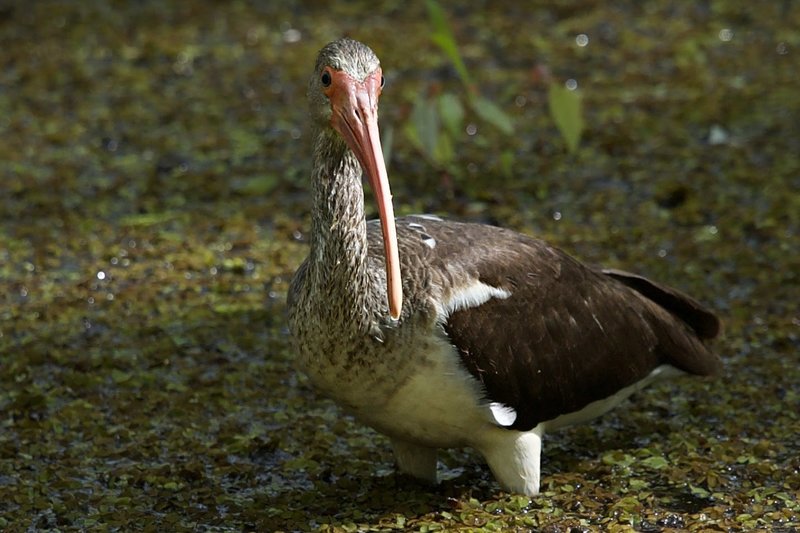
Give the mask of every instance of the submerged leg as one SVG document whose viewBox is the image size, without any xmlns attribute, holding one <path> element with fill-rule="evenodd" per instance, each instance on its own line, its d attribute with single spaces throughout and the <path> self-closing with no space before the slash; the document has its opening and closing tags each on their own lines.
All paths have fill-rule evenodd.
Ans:
<svg viewBox="0 0 800 533">
<path fill-rule="evenodd" d="M 542 444 L 543 430 L 540 425 L 532 430 L 525 432 L 521 432 L 510 430 L 500 430 L 494 434 L 490 441 L 486 442 L 479 450 L 484 456 L 491 470 L 502 487 L 508 491 L 532 496 L 539 493 L 540 483 L 540 460 Z"/>
<path fill-rule="evenodd" d="M 433 484 L 437 483 L 437 449 L 423 446 L 396 439 L 390 439 L 399 471 L 426 482 Z"/>
</svg>

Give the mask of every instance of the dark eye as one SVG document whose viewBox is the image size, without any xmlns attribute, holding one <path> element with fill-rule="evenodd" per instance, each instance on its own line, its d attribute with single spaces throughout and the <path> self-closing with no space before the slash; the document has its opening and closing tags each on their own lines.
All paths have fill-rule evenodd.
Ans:
<svg viewBox="0 0 800 533">
<path fill-rule="evenodd" d="M 381 82 L 380 84 L 381 90 L 384 87 L 385 83 L 385 78 L 382 74 L 381 78 Z"/>
<path fill-rule="evenodd" d="M 330 86 L 332 81 L 331 76 L 329 72 L 326 71 L 322 73 L 321 79 L 321 83 L 322 81 L 323 86 L 328 87 Z"/>
</svg>

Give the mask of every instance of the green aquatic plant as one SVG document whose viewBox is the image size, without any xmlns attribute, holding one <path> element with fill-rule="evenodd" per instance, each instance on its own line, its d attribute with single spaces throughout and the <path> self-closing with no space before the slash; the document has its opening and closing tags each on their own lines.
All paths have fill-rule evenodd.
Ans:
<svg viewBox="0 0 800 533">
<path fill-rule="evenodd" d="M 415 148 L 433 165 L 456 175 L 460 173 L 457 167 L 451 165 L 455 155 L 455 145 L 469 133 L 468 128 L 465 123 L 468 112 L 504 135 L 511 135 L 514 131 L 513 119 L 495 103 L 482 95 L 478 86 L 469 72 L 459 51 L 458 45 L 443 8 L 434 0 L 427 0 L 426 6 L 432 31 L 430 37 L 431 41 L 436 45 L 455 70 L 462 85 L 462 92 L 453 92 L 447 89 L 437 90 L 425 89 L 415 101 L 411 114 L 403 129 L 406 136 Z"/>
</svg>

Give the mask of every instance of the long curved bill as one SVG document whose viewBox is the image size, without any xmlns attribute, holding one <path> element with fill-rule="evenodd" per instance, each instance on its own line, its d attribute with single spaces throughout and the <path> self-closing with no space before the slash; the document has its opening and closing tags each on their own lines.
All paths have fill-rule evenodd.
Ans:
<svg viewBox="0 0 800 533">
<path fill-rule="evenodd" d="M 342 71 L 330 70 L 332 81 L 327 93 L 332 103 L 332 125 L 343 137 L 356 156 L 367 176 L 378 206 L 383 238 L 386 266 L 388 303 L 391 316 L 396 319 L 400 317 L 402 306 L 402 285 L 394 214 L 389 183 L 380 141 L 377 118 L 378 99 L 380 95 L 382 75 L 381 69 L 377 69 L 361 83 Z"/>
</svg>

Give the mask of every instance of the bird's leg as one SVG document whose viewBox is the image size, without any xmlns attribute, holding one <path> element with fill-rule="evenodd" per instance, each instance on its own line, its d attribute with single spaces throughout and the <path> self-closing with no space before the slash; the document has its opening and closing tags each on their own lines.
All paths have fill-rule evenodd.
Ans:
<svg viewBox="0 0 800 533">
<path fill-rule="evenodd" d="M 499 429 L 479 450 L 484 456 L 491 470 L 502 487 L 508 491 L 532 496 L 539 493 L 540 483 L 540 460 L 542 444 L 543 429 L 540 425 L 529 431 L 521 432 L 511 430 Z"/>
<path fill-rule="evenodd" d="M 431 484 L 437 483 L 437 450 L 433 448 L 422 446 L 402 440 L 390 439 L 399 471 Z"/>
</svg>

